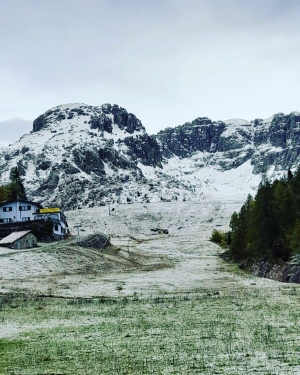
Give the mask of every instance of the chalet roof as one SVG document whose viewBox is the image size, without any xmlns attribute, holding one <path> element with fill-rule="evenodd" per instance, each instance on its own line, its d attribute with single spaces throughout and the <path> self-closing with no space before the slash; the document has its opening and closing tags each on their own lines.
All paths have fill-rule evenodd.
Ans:
<svg viewBox="0 0 300 375">
<path fill-rule="evenodd" d="M 30 230 L 25 230 L 27 231 L 22 231 L 14 232 L 8 235 L 8 236 L 4 238 L 0 241 L 0 245 L 2 245 L 11 244 L 20 239 L 32 231 Z"/>
<path fill-rule="evenodd" d="M 13 200 L 7 201 L 0 203 L 0 207 L 7 204 L 18 202 L 22 203 L 26 203 L 36 205 L 40 207 L 40 208 L 44 207 L 39 203 L 35 202 L 21 199 L 17 199 Z"/>
</svg>

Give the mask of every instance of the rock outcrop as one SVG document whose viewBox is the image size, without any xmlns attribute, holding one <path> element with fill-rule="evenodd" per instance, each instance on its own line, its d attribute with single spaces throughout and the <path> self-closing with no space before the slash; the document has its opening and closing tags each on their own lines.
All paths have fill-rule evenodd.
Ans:
<svg viewBox="0 0 300 375">
<path fill-rule="evenodd" d="M 208 162 L 209 165 L 219 165 L 223 170 L 235 168 L 250 159 L 253 166 L 253 173 L 257 174 L 263 172 L 270 167 L 274 167 L 278 171 L 287 169 L 298 165 L 300 160 L 299 156 L 300 152 L 300 113 L 294 112 L 286 116 L 281 112 L 265 120 L 257 119 L 250 122 L 243 120 L 235 119 L 224 121 L 219 121 L 213 122 L 207 118 L 198 118 L 193 121 L 174 128 L 168 128 L 162 131 L 157 134 L 157 139 L 162 149 L 165 158 L 170 158 L 175 155 L 181 158 L 188 158 L 198 152 L 209 153 Z"/>
<path fill-rule="evenodd" d="M 105 246 L 110 246 L 109 237 L 102 233 L 98 232 L 91 235 L 89 235 L 85 237 L 79 241 L 77 243 L 78 246 L 86 248 L 92 248 L 96 249 L 103 250 Z"/>
<path fill-rule="evenodd" d="M 161 201 L 194 200 L 202 199 L 208 194 L 222 194 L 224 190 L 240 191 L 244 194 L 256 187 L 260 179 L 259 174 L 268 170 L 271 176 L 280 176 L 290 168 L 298 167 L 300 159 L 300 113 L 294 112 L 288 115 L 279 113 L 266 120 L 256 119 L 250 122 L 245 120 L 235 119 L 224 121 L 214 121 L 204 116 L 176 127 L 166 129 L 151 137 L 135 115 L 116 105 L 107 104 L 97 107 L 80 104 L 69 104 L 52 108 L 37 118 L 33 123 L 33 131 L 28 135 L 24 135 L 18 142 L 0 150 L 0 174 L 2 183 L 8 181 L 10 169 L 17 165 L 25 185 L 28 197 L 45 205 L 59 205 L 66 209 L 104 204 L 109 201 L 123 203 Z"/>
</svg>

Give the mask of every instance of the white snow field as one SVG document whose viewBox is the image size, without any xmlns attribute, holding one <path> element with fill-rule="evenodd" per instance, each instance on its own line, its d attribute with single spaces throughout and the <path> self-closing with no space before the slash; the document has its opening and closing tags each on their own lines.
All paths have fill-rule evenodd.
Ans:
<svg viewBox="0 0 300 375">
<path fill-rule="evenodd" d="M 21 291 L 48 295 L 76 297 L 150 295 L 170 293 L 184 293 L 197 292 L 210 289 L 221 291 L 226 291 L 253 284 L 255 279 L 256 287 L 277 287 L 278 283 L 270 280 L 238 275 L 235 270 L 236 266 L 227 263 L 218 257 L 221 248 L 209 241 L 213 228 L 227 231 L 231 213 L 240 209 L 243 200 L 231 198 L 226 200 L 214 198 L 195 202 L 134 204 L 112 205 L 110 216 L 108 206 L 83 209 L 65 212 L 76 244 L 78 229 L 80 237 L 99 231 L 111 236 L 111 241 L 119 250 L 121 258 L 98 254 L 88 249 L 64 247 L 68 242 L 59 242 L 49 245 L 43 245 L 37 249 L 18 252 L 5 249 L 0 250 L 1 267 L 0 276 L 3 291 Z M 156 228 L 168 229 L 168 235 L 150 231 Z M 133 263 L 126 267 L 126 257 L 135 257 L 136 265 Z M 103 260 L 110 261 L 109 268 L 106 264 Z"/>
</svg>

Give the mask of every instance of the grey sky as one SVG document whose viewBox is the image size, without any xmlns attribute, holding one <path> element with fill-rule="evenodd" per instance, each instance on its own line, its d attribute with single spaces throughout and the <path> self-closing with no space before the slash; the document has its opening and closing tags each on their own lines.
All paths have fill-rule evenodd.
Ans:
<svg viewBox="0 0 300 375">
<path fill-rule="evenodd" d="M 256 117 L 266 118 L 279 111 L 287 113 L 300 109 L 298 89 L 300 81 L 300 2 L 295 0 L 87 0 L 0 0 L 0 85 L 1 89 L 0 112 L 0 122 L 17 116 L 31 121 L 51 107 L 64 103 L 81 102 L 92 105 L 115 103 L 134 113 L 143 123 L 150 134 L 168 126 L 175 126 L 200 116 L 208 116 L 214 120 L 238 117 L 250 120 Z"/>
<path fill-rule="evenodd" d="M 32 129 L 32 122 L 18 117 L 12 119 L 0 122 L 0 132 L 1 136 L 0 141 L 0 147 L 9 145 L 9 144 L 13 143 L 17 140 L 23 135 L 29 133 Z"/>
</svg>

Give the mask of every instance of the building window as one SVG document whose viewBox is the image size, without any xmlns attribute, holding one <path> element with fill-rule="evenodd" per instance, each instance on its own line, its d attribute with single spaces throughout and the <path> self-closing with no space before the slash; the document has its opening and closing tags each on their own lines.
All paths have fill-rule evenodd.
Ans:
<svg viewBox="0 0 300 375">
<path fill-rule="evenodd" d="M 34 220 L 45 220 L 45 215 L 38 215 L 34 217 Z"/>
<path fill-rule="evenodd" d="M 4 217 L 3 222 L 6 223 L 12 222 L 12 219 L 10 218 L 5 218 Z"/>
<path fill-rule="evenodd" d="M 31 210 L 31 206 L 19 206 L 19 210 L 22 211 L 27 211 Z"/>
<path fill-rule="evenodd" d="M 24 217 L 23 216 L 22 221 L 30 221 L 30 217 Z"/>
<path fill-rule="evenodd" d="M 3 207 L 3 212 L 8 212 L 12 211 L 12 207 Z"/>
<path fill-rule="evenodd" d="M 55 224 L 54 229 L 56 231 L 58 231 L 58 226 L 59 225 Z"/>
<path fill-rule="evenodd" d="M 52 214 L 48 215 L 49 218 L 59 220 L 59 216 L 56 214 Z"/>
</svg>

